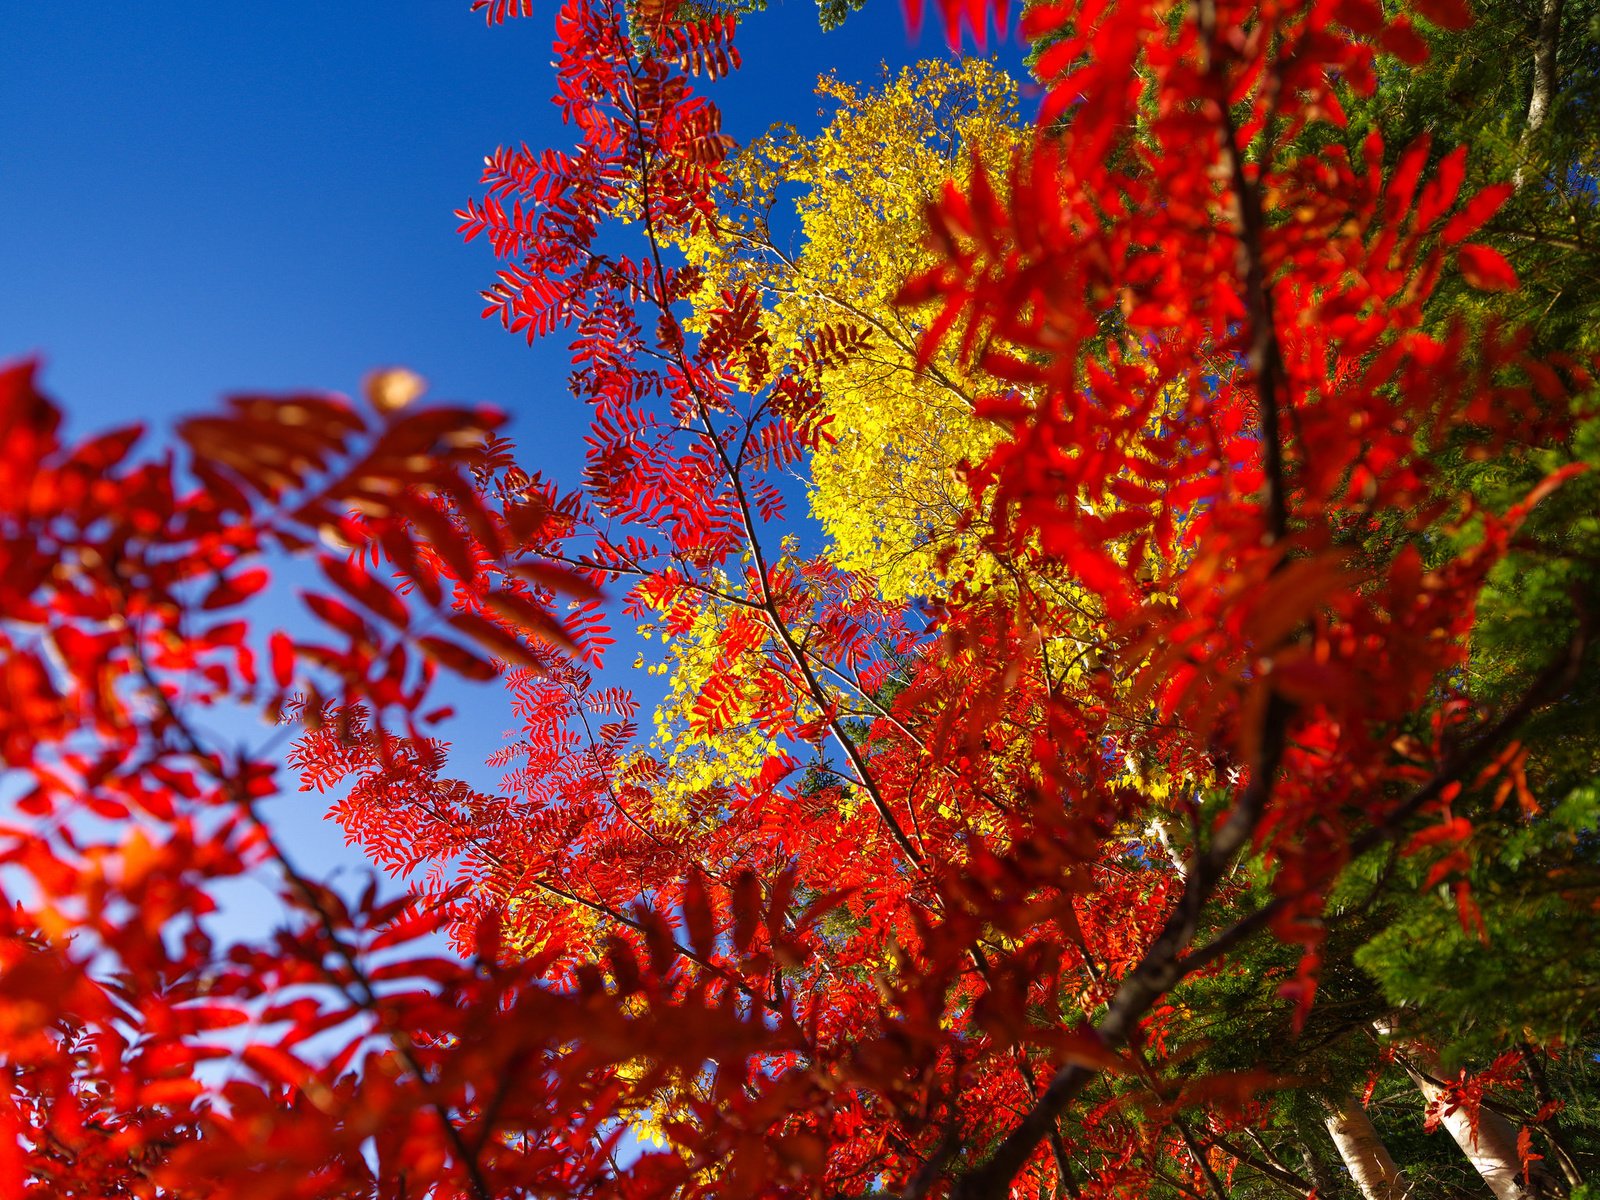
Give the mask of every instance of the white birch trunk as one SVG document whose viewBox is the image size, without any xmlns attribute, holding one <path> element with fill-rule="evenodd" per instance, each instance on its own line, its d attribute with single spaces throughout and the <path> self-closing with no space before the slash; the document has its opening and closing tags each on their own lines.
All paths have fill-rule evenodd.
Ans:
<svg viewBox="0 0 1600 1200">
<path fill-rule="evenodd" d="M 1392 1159 L 1359 1101 L 1350 1095 L 1338 1103 L 1329 1103 L 1325 1125 L 1342 1160 L 1365 1200 L 1412 1200 L 1411 1184 Z"/>
<path fill-rule="evenodd" d="M 1441 1123 L 1498 1200 L 1534 1200 L 1534 1189 L 1524 1186 L 1517 1147 L 1518 1133 L 1514 1124 L 1502 1114 L 1480 1105 L 1477 1132 L 1473 1132 L 1468 1114 L 1463 1108 L 1446 1114 L 1441 1104 Z M 1430 1106 L 1438 1102 L 1444 1090 L 1435 1080 L 1442 1075 L 1438 1057 L 1431 1049 L 1419 1042 L 1401 1038 L 1397 1044 L 1403 1052 L 1402 1064 Z M 1398 1033 L 1395 1021 L 1385 1018 L 1374 1022 L 1373 1026 L 1381 1035 L 1395 1037 Z"/>
<path fill-rule="evenodd" d="M 1517 1148 L 1517 1129 L 1505 1116 L 1486 1107 L 1479 1107 L 1476 1135 L 1472 1129 L 1467 1112 L 1463 1109 L 1441 1113 L 1441 1123 L 1498 1200 L 1533 1200 L 1533 1191 L 1524 1185 Z M 1424 1075 L 1412 1072 L 1413 1079 L 1430 1105 L 1437 1102 L 1444 1089 Z"/>
<path fill-rule="evenodd" d="M 1545 123 L 1557 87 L 1556 70 L 1564 0 L 1543 0 L 1534 53 L 1534 76 L 1527 116 L 1519 143 L 1525 154 L 1530 137 L 1538 132 Z M 1513 186 L 1519 190 L 1528 182 L 1526 163 L 1521 162 L 1514 173 Z"/>
<path fill-rule="evenodd" d="M 1164 812 L 1157 811 L 1150 818 L 1146 827 L 1148 832 L 1161 847 L 1181 880 L 1187 883 L 1188 875 L 1188 861 L 1183 851 L 1179 848 L 1173 818 Z"/>
</svg>

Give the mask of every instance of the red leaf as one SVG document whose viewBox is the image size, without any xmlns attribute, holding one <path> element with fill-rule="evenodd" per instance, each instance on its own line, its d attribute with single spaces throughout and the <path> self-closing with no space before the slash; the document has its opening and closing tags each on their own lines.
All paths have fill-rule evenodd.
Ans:
<svg viewBox="0 0 1600 1200">
<path fill-rule="evenodd" d="M 1376 36 L 1375 41 L 1378 47 L 1409 65 L 1420 66 L 1428 60 L 1430 53 L 1429 44 L 1412 26 L 1406 18 L 1401 17 L 1394 20 Z"/>
<path fill-rule="evenodd" d="M 255 567 L 237 573 L 218 582 L 202 601 L 201 607 L 207 611 L 237 605 L 265 588 L 271 579 L 269 573 L 264 567 Z"/>
<path fill-rule="evenodd" d="M 1417 12 L 1433 24 L 1443 29 L 1459 32 L 1470 27 L 1474 21 L 1474 15 L 1465 0 L 1414 0 L 1413 6 Z"/>
<path fill-rule="evenodd" d="M 682 908 L 690 946 L 703 957 L 710 958 L 716 951 L 716 926 L 707 889 L 696 875 L 690 879 L 684 889 Z"/>
<path fill-rule="evenodd" d="M 295 655 L 294 645 L 289 636 L 280 631 L 275 631 L 270 637 L 271 664 L 275 683 L 280 690 L 287 690 L 293 683 Z"/>
<path fill-rule="evenodd" d="M 495 678 L 498 672 L 492 663 L 463 647 L 432 635 L 425 635 L 418 639 L 417 644 L 426 657 L 449 670 L 470 680 L 485 681 Z"/>
<path fill-rule="evenodd" d="M 514 592 L 502 590 L 488 594 L 484 599 L 484 604 L 520 631 L 550 642 L 568 651 L 575 651 L 576 647 L 567 631 L 548 610 L 528 596 Z"/>
<path fill-rule="evenodd" d="M 1384 15 L 1381 6 L 1373 0 L 1337 0 L 1332 10 L 1333 19 L 1358 35 L 1369 36 L 1381 29 L 1384 23 Z"/>
<path fill-rule="evenodd" d="M 1458 249 L 1458 266 L 1465 281 L 1471 286 L 1483 291 L 1504 292 L 1515 291 L 1520 285 L 1513 269 L 1503 255 L 1490 247 L 1480 244 L 1466 244 Z"/>
<path fill-rule="evenodd" d="M 366 623 L 355 611 L 336 599 L 317 593 L 302 591 L 302 599 L 323 622 L 346 635 L 355 643 L 362 644 L 369 640 L 370 632 Z"/>
<path fill-rule="evenodd" d="M 1441 240 L 1445 246 L 1454 246 L 1475 232 L 1487 221 L 1495 215 L 1513 193 L 1513 186 L 1507 182 L 1485 188 L 1465 202 L 1446 224 L 1441 232 Z"/>
<path fill-rule="evenodd" d="M 409 623 L 409 614 L 403 601 L 386 586 L 357 565 L 347 560 L 323 556 L 319 565 L 330 580 L 376 615 L 387 620 L 398 628 L 405 629 Z"/>
<path fill-rule="evenodd" d="M 519 666 L 539 668 L 544 665 L 522 641 L 480 614 L 469 612 L 451 613 L 447 618 L 452 625 L 475 640 L 486 649 L 508 663 Z"/>
<path fill-rule="evenodd" d="M 742 954 L 748 950 L 761 924 L 762 912 L 762 896 L 759 878 L 751 871 L 742 871 L 736 878 L 730 904 L 734 920 L 733 939 L 735 950 Z"/>
</svg>

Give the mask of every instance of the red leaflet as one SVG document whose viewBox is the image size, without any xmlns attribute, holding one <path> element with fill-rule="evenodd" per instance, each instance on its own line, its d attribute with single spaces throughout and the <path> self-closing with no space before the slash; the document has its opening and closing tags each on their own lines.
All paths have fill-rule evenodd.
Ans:
<svg viewBox="0 0 1600 1200">
<path fill-rule="evenodd" d="M 430 659 L 467 678 L 481 681 L 495 678 L 498 672 L 492 663 L 465 648 L 432 635 L 424 635 L 418 639 L 418 646 Z"/>
<path fill-rule="evenodd" d="M 1469 28 L 1474 20 L 1473 12 L 1465 0 L 1417 0 L 1415 7 L 1418 13 L 1434 24 L 1444 29 L 1458 31 Z"/>
<path fill-rule="evenodd" d="M 575 644 L 564 628 L 540 605 L 527 596 L 515 592 L 502 590 L 490 593 L 484 597 L 484 604 L 516 629 L 543 639 L 565 650 L 575 650 Z"/>
<path fill-rule="evenodd" d="M 319 566 L 331 581 L 375 614 L 403 630 L 409 623 L 409 615 L 405 605 L 393 592 L 357 565 L 348 561 L 324 557 L 319 560 Z"/>
<path fill-rule="evenodd" d="M 944 19 L 946 39 L 952 49 L 960 48 L 963 26 L 970 31 L 974 41 L 980 49 L 985 45 L 992 15 L 995 31 L 1000 34 L 1005 31 L 1008 19 L 1007 0 L 937 0 L 940 13 Z M 907 21 L 913 37 L 920 31 L 923 12 L 923 0 L 902 0 Z"/>
<path fill-rule="evenodd" d="M 1428 60 L 1430 52 L 1427 42 L 1404 16 L 1391 21 L 1378 31 L 1374 39 L 1378 47 L 1411 66 L 1419 66 Z"/>
<path fill-rule="evenodd" d="M 1453 246 L 1474 233 L 1502 207 L 1514 191 L 1510 183 L 1491 185 L 1469 199 L 1446 224 L 1441 234 L 1441 239 L 1446 246 Z"/>
<path fill-rule="evenodd" d="M 1515 291 L 1519 285 L 1515 272 L 1502 254 L 1493 248 L 1479 244 L 1469 244 L 1458 247 L 1457 262 L 1463 278 L 1473 287 L 1486 291 Z"/>
<path fill-rule="evenodd" d="M 219 581 L 206 595 L 201 605 L 204 610 L 211 610 L 235 606 L 264 589 L 270 581 L 269 571 L 258 566 Z"/>
</svg>

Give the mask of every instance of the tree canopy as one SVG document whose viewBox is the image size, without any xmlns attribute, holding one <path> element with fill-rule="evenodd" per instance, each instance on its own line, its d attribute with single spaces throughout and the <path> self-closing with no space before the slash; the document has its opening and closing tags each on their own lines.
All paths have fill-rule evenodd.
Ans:
<svg viewBox="0 0 1600 1200">
<path fill-rule="evenodd" d="M 828 121 L 734 147 L 712 97 L 731 70 L 746 6 L 568 0 L 555 12 L 556 101 L 575 145 L 496 149 L 458 221 L 496 260 L 483 311 L 517 336 L 570 339 L 572 399 L 592 415 L 579 479 L 530 472 L 493 411 L 432 403 L 411 371 L 376 371 L 362 396 L 242 396 L 179 427 L 173 452 L 140 454 L 136 427 L 74 443 L 28 362 L 0 373 L 0 729 L 11 792 L 0 832 L 1 1188 L 13 1196 L 342 1198 L 774 1196 L 1415 1197 L 1584 1198 L 1600 1141 L 1597 1101 L 1596 432 L 1592 14 L 1555 0 L 1534 16 L 1431 0 L 1395 12 L 1368 0 L 1036 0 L 1020 17 L 1035 79 L 1023 86 L 982 60 L 928 63 L 872 84 L 823 79 Z M 348 838 L 404 888 L 349 895 L 306 873 L 259 806 L 291 787 L 326 795 Z M 515 722 L 493 786 L 452 760 L 437 686 L 444 675 L 488 685 L 474 702 Z M 289 915 L 260 939 L 221 937 L 211 920 L 222 884 L 266 880 Z M 623 623 L 662 644 L 653 735 L 607 656 Z M 266 712 L 280 732 L 253 750 L 208 733 L 208 712 Z M 287 558 L 308 563 L 299 617 L 262 607 Z M 941 0 L 953 43 L 1005 11 Z M 528 0 L 477 0 L 490 22 L 544 18 Z"/>
</svg>

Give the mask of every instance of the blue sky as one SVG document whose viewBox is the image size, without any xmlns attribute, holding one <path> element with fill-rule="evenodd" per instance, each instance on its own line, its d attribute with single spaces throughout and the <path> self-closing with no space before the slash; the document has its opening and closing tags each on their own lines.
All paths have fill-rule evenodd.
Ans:
<svg viewBox="0 0 1600 1200">
<path fill-rule="evenodd" d="M 482 155 L 501 143 L 571 144 L 552 107 L 551 23 L 547 14 L 489 29 L 464 0 L 242 4 L 167 0 L 153 5 L 8 5 L 0 47 L 0 356 L 39 351 L 48 359 L 47 383 L 85 427 L 195 411 L 230 389 L 351 388 L 375 364 L 402 362 L 430 377 L 437 395 L 493 402 L 516 414 L 515 432 L 566 467 L 574 454 L 584 414 L 564 396 L 565 348 L 558 340 L 530 349 L 478 317 L 477 291 L 493 276 L 486 248 L 459 244 L 450 213 L 473 192 Z M 741 39 L 747 67 L 717 93 L 732 133 L 745 139 L 778 118 L 814 123 L 813 79 L 821 69 L 859 77 L 911 57 L 898 4 L 877 0 L 832 36 L 819 33 L 811 3 L 782 3 L 749 23 Z"/>
<path fill-rule="evenodd" d="M 158 431 L 230 391 L 352 390 L 375 365 L 406 364 L 430 379 L 434 397 L 491 403 L 509 411 L 528 463 L 576 479 L 587 412 L 564 393 L 568 354 L 560 337 L 531 348 L 479 317 L 478 291 L 494 274 L 487 247 L 458 241 L 451 212 L 474 192 L 482 156 L 499 144 L 571 145 L 551 105 L 551 0 L 537 17 L 489 29 L 464 0 L 242 4 L 168 0 L 155 4 L 8 5 L 0 30 L 0 359 L 42 353 L 45 385 L 65 406 L 76 434 L 143 419 Z M 810 0 L 791 0 L 749 20 L 740 36 L 745 68 L 714 90 L 730 133 L 743 141 L 779 118 L 812 129 L 822 124 L 812 86 L 821 70 L 861 79 L 914 58 L 897 0 L 872 0 L 837 33 L 821 34 Z M 313 868 L 354 864 L 312 805 L 298 804 L 279 818 Z M 942 53 L 940 35 L 926 30 L 920 53 Z M 511 721 L 498 715 L 477 728 L 492 733 Z"/>
</svg>

